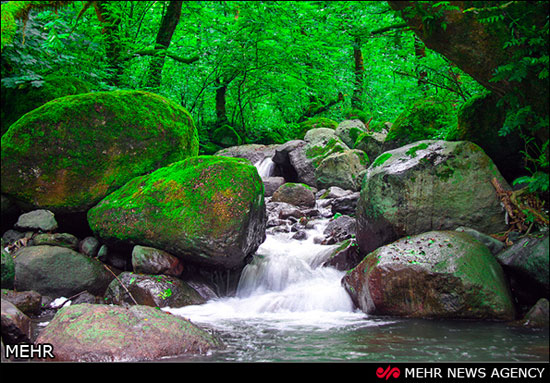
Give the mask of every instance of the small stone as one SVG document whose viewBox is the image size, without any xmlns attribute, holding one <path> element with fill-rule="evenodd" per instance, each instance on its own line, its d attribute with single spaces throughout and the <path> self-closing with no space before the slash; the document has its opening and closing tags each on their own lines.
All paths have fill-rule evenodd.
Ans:
<svg viewBox="0 0 550 383">
<path fill-rule="evenodd" d="M 98 240 L 94 237 L 86 237 L 80 242 L 79 247 L 79 252 L 86 255 L 90 257 L 95 257 L 98 253 L 98 252 L 100 245 Z"/>
<path fill-rule="evenodd" d="M 21 215 L 15 225 L 15 228 L 18 229 L 38 231 L 48 232 L 55 231 L 58 227 L 57 221 L 56 221 L 53 213 L 48 210 L 41 209 L 26 213 Z"/>
</svg>

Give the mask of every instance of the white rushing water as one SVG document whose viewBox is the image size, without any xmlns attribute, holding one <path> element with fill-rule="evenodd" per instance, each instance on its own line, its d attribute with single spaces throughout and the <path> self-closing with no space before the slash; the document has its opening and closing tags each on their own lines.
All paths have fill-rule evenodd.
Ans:
<svg viewBox="0 0 550 383">
<path fill-rule="evenodd" d="M 243 321 L 262 325 L 268 328 L 284 329 L 305 327 L 322 329 L 344 326 L 364 320 L 365 315 L 354 310 L 350 297 L 341 285 L 341 280 L 345 273 L 332 268 L 322 266 L 335 246 L 315 244 L 312 239 L 321 235 L 329 219 L 318 219 L 313 229 L 307 230 L 308 239 L 300 241 L 289 238 L 295 233 L 286 233 L 268 234 L 265 242 L 260 246 L 252 262 L 243 269 L 235 297 L 216 298 L 202 305 L 188 306 L 177 308 L 166 308 L 165 310 L 192 320 L 193 322 L 209 324 L 217 328 L 230 329 L 236 320 L 241 326 Z"/>
<path fill-rule="evenodd" d="M 274 163 L 270 157 L 265 157 L 264 159 L 260 161 L 253 165 L 257 168 L 259 176 L 263 179 L 267 178 L 273 175 L 275 170 L 276 164 Z"/>
</svg>

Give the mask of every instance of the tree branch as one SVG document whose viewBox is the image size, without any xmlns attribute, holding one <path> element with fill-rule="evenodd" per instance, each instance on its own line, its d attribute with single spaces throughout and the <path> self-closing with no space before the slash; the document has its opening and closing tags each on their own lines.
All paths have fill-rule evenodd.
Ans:
<svg viewBox="0 0 550 383">
<path fill-rule="evenodd" d="M 143 49 L 135 52 L 130 55 L 127 59 L 131 59 L 133 57 L 138 55 L 141 56 L 155 56 L 165 54 L 165 56 L 170 58 L 176 61 L 181 63 L 190 64 L 199 60 L 200 59 L 198 55 L 196 55 L 189 57 L 183 57 L 167 52 L 162 49 L 157 49 L 151 48 L 149 49 Z"/>
</svg>

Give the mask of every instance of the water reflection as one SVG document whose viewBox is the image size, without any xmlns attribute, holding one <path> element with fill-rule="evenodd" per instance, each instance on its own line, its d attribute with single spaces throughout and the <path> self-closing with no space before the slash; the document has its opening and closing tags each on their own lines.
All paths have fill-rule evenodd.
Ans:
<svg viewBox="0 0 550 383">
<path fill-rule="evenodd" d="M 403 362 L 426 361 L 473 361 L 477 362 L 518 361 L 549 361 L 548 343 L 549 337 L 548 330 L 536 330 L 512 327 L 502 323 L 459 321 L 408 320 L 387 318 L 370 318 L 363 320 L 363 325 L 356 323 L 347 326 L 319 329 L 308 327 L 284 329 L 279 325 L 266 325 L 265 321 L 250 324 L 237 321 L 231 324 L 225 322 L 225 330 L 219 333 L 228 347 L 224 350 L 215 352 L 209 356 L 184 359 L 195 361 L 274 362 L 343 362 L 388 361 Z"/>
</svg>

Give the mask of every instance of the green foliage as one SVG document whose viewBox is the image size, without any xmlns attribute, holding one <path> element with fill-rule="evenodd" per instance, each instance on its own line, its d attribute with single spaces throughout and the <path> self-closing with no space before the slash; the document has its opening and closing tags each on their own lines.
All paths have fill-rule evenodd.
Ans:
<svg viewBox="0 0 550 383">
<path fill-rule="evenodd" d="M 385 141 L 396 141 L 402 144 L 406 144 L 421 140 L 430 139 L 445 139 L 456 130 L 455 112 L 451 105 L 432 99 L 423 99 L 414 103 L 398 117 L 392 126 Z"/>
<path fill-rule="evenodd" d="M 503 37 L 503 49 L 508 52 L 510 60 L 497 68 L 490 82 L 520 83 L 529 80 L 534 74 L 539 81 L 548 79 L 549 67 L 548 42 L 549 36 L 549 16 L 546 14 L 544 25 L 538 26 L 533 24 L 533 12 L 538 9 L 544 9 L 544 2 L 533 2 L 529 5 L 511 2 L 507 4 L 500 4 L 469 9 L 464 12 L 476 12 L 479 22 L 489 25 L 502 24 L 508 28 L 509 34 Z M 505 137 L 515 131 L 523 138 L 526 148 L 523 152 L 526 164 L 526 169 L 531 175 L 518 178 L 513 184 L 527 184 L 529 191 L 548 191 L 550 187 L 548 173 L 548 140 L 542 143 L 535 138 L 539 129 L 548 129 L 549 124 L 547 107 L 543 106 L 542 110 L 547 110 L 541 114 L 537 103 L 547 104 L 548 100 L 528 100 L 518 86 L 499 100 L 499 106 L 506 106 L 506 119 L 498 134 Z"/>
</svg>

